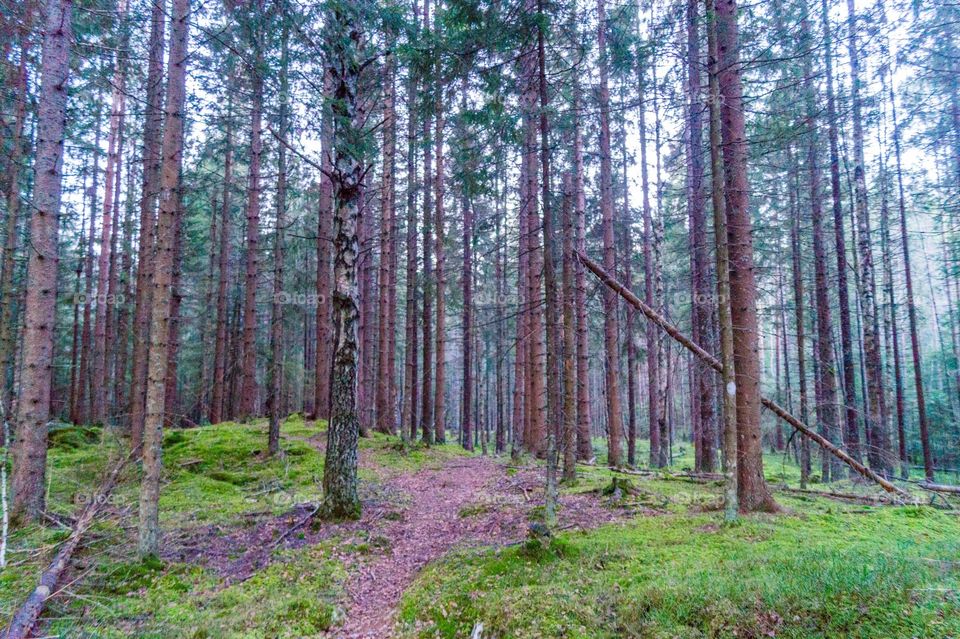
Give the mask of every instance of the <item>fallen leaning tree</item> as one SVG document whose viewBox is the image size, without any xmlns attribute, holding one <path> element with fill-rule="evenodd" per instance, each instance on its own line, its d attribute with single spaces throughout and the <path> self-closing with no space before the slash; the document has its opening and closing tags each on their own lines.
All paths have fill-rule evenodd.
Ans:
<svg viewBox="0 0 960 639">
<path fill-rule="evenodd" d="M 722 365 L 716 358 L 688 338 L 678 329 L 640 299 L 599 265 L 578 250 L 575 255 L 580 262 L 596 275 L 601 282 L 616 292 L 628 303 L 642 313 L 671 337 L 716 371 L 722 373 Z M 827 439 L 816 432 L 776 403 L 765 397 L 761 397 L 762 404 L 781 419 L 793 427 L 796 431 L 815 442 L 828 452 L 842 461 L 860 475 L 878 484 L 887 492 L 906 499 L 911 499 L 913 495 L 895 485 L 855 459 Z"/>
<path fill-rule="evenodd" d="M 38 584 L 25 601 L 16 612 L 2 635 L 4 639 L 23 639 L 29 636 L 47 601 L 55 592 L 56 587 L 74 552 L 79 545 L 83 536 L 94 522 L 103 504 L 107 502 L 110 495 L 117 484 L 121 473 L 128 463 L 138 457 L 138 448 L 116 462 L 96 492 L 78 516 L 70 534 L 53 559 L 41 575 Z"/>
</svg>

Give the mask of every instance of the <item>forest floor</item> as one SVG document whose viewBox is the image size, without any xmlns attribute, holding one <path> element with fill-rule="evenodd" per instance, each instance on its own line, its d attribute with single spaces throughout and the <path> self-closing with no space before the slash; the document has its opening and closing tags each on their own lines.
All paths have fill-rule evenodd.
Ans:
<svg viewBox="0 0 960 639">
<path fill-rule="evenodd" d="M 548 545 L 526 543 L 528 524 L 542 516 L 543 467 L 526 460 L 514 466 L 505 458 L 467 454 L 455 445 L 405 447 L 394 438 L 376 436 L 360 441 L 362 519 L 352 522 L 324 523 L 309 517 L 318 502 L 325 436 L 321 426 L 292 417 L 283 424 L 282 456 L 266 459 L 264 422 L 169 431 L 165 436 L 161 558 L 141 563 L 135 556 L 137 494 L 134 470 L 116 492 L 48 608 L 40 636 L 186 638 L 257 637 L 404 638 L 467 637 L 482 625 L 484 638 L 747 637 L 960 637 L 960 523 L 953 506 L 881 506 L 873 489 L 846 481 L 796 492 L 796 468 L 785 456 L 770 456 L 765 466 L 784 513 L 746 517 L 734 526 L 722 525 L 719 484 L 683 473 L 690 452 L 679 446 L 672 470 L 640 475 L 615 474 L 632 484 L 629 493 L 603 494 L 615 473 L 603 467 L 580 466 L 578 482 L 562 488 L 558 528 Z M 7 616 L 34 585 L 40 568 L 66 534 L 70 514 L 89 495 L 105 465 L 122 445 L 99 428 L 63 427 L 51 434 L 48 525 L 17 531 L 11 541 L 11 565 L 0 573 L 0 615 Z M 857 499 L 830 498 L 819 492 L 857 493 Z"/>
</svg>

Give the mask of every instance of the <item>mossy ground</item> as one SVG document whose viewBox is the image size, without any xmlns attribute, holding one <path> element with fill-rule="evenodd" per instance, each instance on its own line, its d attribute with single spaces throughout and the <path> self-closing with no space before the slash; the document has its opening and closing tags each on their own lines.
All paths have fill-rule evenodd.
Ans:
<svg viewBox="0 0 960 639">
<path fill-rule="evenodd" d="M 407 637 L 466 637 L 478 620 L 485 624 L 485 638 L 744 637 L 960 637 L 960 522 L 956 516 L 927 507 L 881 507 L 839 502 L 818 495 L 777 492 L 784 514 L 746 517 L 731 527 L 721 523 L 719 482 L 693 482 L 681 473 L 692 464 L 692 451 L 677 446 L 673 468 L 648 477 L 624 475 L 638 489 L 612 506 L 629 512 L 623 522 L 587 532 L 560 532 L 546 549 L 532 550 L 525 545 L 460 552 L 431 565 L 405 594 L 399 614 Z M 213 570 L 185 563 L 136 560 L 134 549 L 137 489 L 135 468 L 130 468 L 110 505 L 109 516 L 94 527 L 63 592 L 51 602 L 46 618 L 48 635 L 85 631 L 90 637 L 220 638 L 320 636 L 337 621 L 346 571 L 332 552 L 336 540 L 274 554 L 271 565 L 228 587 Z M 191 531 L 217 526 L 227 532 L 287 511 L 293 503 L 319 500 L 324 457 L 318 448 L 325 426 L 293 416 L 283 424 L 282 456 L 265 458 L 266 423 L 260 422 L 166 432 L 161 523 L 166 530 Z M 100 428 L 57 428 L 51 437 L 48 501 L 52 514 L 71 515 L 96 485 L 109 461 L 119 455 L 124 443 Z M 30 590 L 66 530 L 50 523 L 17 530 L 11 540 L 10 567 L 0 572 L 0 615 L 7 616 Z M 465 454 L 455 443 L 427 448 L 377 434 L 360 441 L 368 462 L 363 478 L 440 467 Z M 577 482 L 562 487 L 566 492 L 597 492 L 611 481 L 611 470 L 582 465 Z M 798 485 L 799 469 L 782 455 L 769 455 L 765 469 L 772 486 Z M 871 488 L 848 481 L 810 487 L 873 494 Z M 337 550 L 364 554 L 377 544 L 372 540 Z M 459 516 L 476 516 L 467 508 Z"/>
<path fill-rule="evenodd" d="M 776 492 L 783 514 L 744 516 L 737 524 L 725 525 L 719 510 L 722 500 L 720 482 L 693 482 L 676 467 L 644 478 L 617 473 L 632 483 L 638 494 L 625 496 L 615 506 L 644 513 L 621 523 L 586 532 L 561 532 L 546 551 L 533 553 L 525 546 L 475 550 L 453 555 L 429 567 L 404 596 L 400 613 L 405 638 L 467 637 L 477 622 L 484 624 L 484 637 L 520 639 L 649 637 L 653 638 L 756 637 L 877 637 L 960 637 L 960 518 L 927 506 L 873 506 L 842 502 L 817 495 Z M 600 492 L 615 475 L 605 467 L 581 466 L 575 483 L 562 489 L 569 492 Z M 767 473 L 772 486 L 797 484 L 800 472 L 788 459 L 780 469 L 768 460 Z M 820 488 L 876 494 L 872 489 L 846 480 Z"/>
</svg>

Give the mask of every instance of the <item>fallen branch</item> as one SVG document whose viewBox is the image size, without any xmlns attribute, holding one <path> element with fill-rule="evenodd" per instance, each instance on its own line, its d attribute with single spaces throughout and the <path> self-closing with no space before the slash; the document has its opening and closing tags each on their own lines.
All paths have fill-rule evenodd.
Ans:
<svg viewBox="0 0 960 639">
<path fill-rule="evenodd" d="M 960 494 L 960 486 L 939 484 L 928 482 L 922 482 L 917 485 L 922 489 L 935 492 L 942 492 L 956 494 Z"/>
<path fill-rule="evenodd" d="M 712 368 L 718 372 L 722 372 L 722 365 L 716 358 L 688 338 L 679 330 L 609 274 L 598 264 L 582 253 L 575 252 L 576 257 L 606 285 L 612 289 L 675 340 Z M 907 492 L 896 486 L 856 460 L 831 442 L 811 429 L 798 419 L 770 399 L 761 397 L 762 404 L 803 435 L 812 440 L 866 478 L 875 482 L 888 492 L 907 498 L 913 497 Z"/>
<path fill-rule="evenodd" d="M 139 447 L 117 462 L 102 483 L 97 491 L 78 517 L 70 535 L 57 553 L 53 560 L 41 575 L 37 586 L 15 613 L 3 636 L 7 639 L 23 639 L 28 636 L 39 617 L 47 600 L 54 591 L 60 578 L 86 531 L 90 528 L 103 505 L 115 487 L 122 471 L 128 463 L 135 459 L 139 453 Z"/>
<path fill-rule="evenodd" d="M 318 513 L 323 502 L 317 504 L 315 508 L 314 508 L 299 520 L 285 532 L 274 542 L 273 547 L 279 546 L 287 537 L 306 523 Z"/>
</svg>

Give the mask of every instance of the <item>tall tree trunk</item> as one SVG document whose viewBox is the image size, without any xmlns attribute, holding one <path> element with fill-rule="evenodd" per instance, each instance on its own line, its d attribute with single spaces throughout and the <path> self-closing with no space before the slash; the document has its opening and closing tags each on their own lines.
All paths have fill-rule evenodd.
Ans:
<svg viewBox="0 0 960 639">
<path fill-rule="evenodd" d="M 315 375 L 315 415 L 317 419 L 330 419 L 334 335 L 332 308 L 334 287 L 333 274 L 333 223 L 334 211 L 333 186 L 329 176 L 333 168 L 334 149 L 333 144 L 334 125 L 332 107 L 334 80 L 328 68 L 323 78 L 324 103 L 321 118 L 321 142 L 322 150 L 317 235 L 316 316 L 316 335 L 317 349 Z"/>
<path fill-rule="evenodd" d="M 819 151 L 817 92 L 813 81 L 812 36 L 809 18 L 803 17 L 801 24 L 802 36 L 805 49 L 811 52 L 804 56 L 803 66 L 805 103 L 805 123 L 808 130 L 807 159 L 812 225 L 815 278 L 815 303 L 817 338 L 817 365 L 819 370 L 820 398 L 816 407 L 817 417 L 822 426 L 822 432 L 833 444 L 840 444 L 841 440 L 837 409 L 837 386 L 833 342 L 833 330 L 828 283 L 829 279 L 823 225 L 821 174 Z M 839 479 L 840 465 L 833 457 L 823 454 L 822 480 Z"/>
<path fill-rule="evenodd" d="M 473 443 L 474 429 L 479 427 L 474 421 L 471 409 L 474 389 L 473 366 L 474 353 L 473 346 L 474 337 L 473 318 L 473 258 L 472 253 L 474 238 L 474 213 L 472 203 L 466 192 L 467 187 L 465 182 L 461 187 L 463 229 L 462 244 L 462 272 L 461 276 L 463 301 L 462 316 L 463 344 L 462 353 L 463 362 L 462 405 L 462 419 L 461 426 L 464 447 L 471 452 L 474 447 Z M 465 75 L 462 82 L 461 105 L 461 117 L 465 116 L 466 107 L 467 83 Z"/>
<path fill-rule="evenodd" d="M 693 330 L 696 342 L 709 351 L 711 342 L 711 311 L 708 302 L 713 297 L 709 289 L 709 253 L 707 244 L 706 195 L 704 180 L 703 128 L 703 105 L 697 0 L 687 0 L 687 77 L 688 107 L 687 144 L 687 202 L 691 241 L 692 298 L 691 302 Z M 703 472 L 713 472 L 715 467 L 715 408 L 713 375 L 697 360 L 691 360 L 693 382 L 690 393 L 696 400 L 690 405 L 699 411 L 692 416 L 697 437 L 695 444 L 698 450 L 699 470 Z"/>
<path fill-rule="evenodd" d="M 7 170 L 4 175 L 3 191 L 6 204 L 6 218 L 5 239 L 0 251 L 0 297 L 3 301 L 0 310 L 0 405 L 5 415 L 11 415 L 11 396 L 8 378 L 13 364 L 15 347 L 14 304 L 14 272 L 16 268 L 15 257 L 18 249 L 21 201 L 21 166 L 25 148 L 24 132 L 27 113 L 28 85 L 28 66 L 29 54 L 33 39 L 32 35 L 34 2 L 28 2 L 26 6 L 20 38 L 20 59 L 17 69 L 14 90 L 14 121 L 10 136 L 11 146 Z M 2 444 L 7 445 L 5 438 Z"/>
<path fill-rule="evenodd" d="M 435 134 L 434 138 L 436 167 L 434 183 L 435 201 L 435 283 L 436 287 L 435 304 L 435 385 L 433 414 L 434 426 L 434 440 L 438 443 L 445 443 L 445 347 L 446 339 L 445 320 L 446 316 L 445 293 L 446 282 L 445 278 L 446 260 L 445 254 L 444 165 L 443 136 L 445 120 L 444 116 L 443 83 L 437 62 L 438 82 L 435 95 Z M 440 28 L 439 11 L 434 12 L 434 27 L 438 32 Z"/>
<path fill-rule="evenodd" d="M 323 485 L 324 491 L 323 514 L 335 518 L 357 518 L 361 512 L 357 489 L 357 453 L 359 430 L 356 399 L 357 373 L 357 326 L 359 318 L 357 264 L 359 249 L 358 234 L 362 209 L 363 182 L 367 167 L 361 154 L 364 131 L 364 117 L 359 104 L 364 36 L 358 9 L 351 5 L 333 4 L 327 8 L 326 23 L 329 33 L 345 36 L 328 38 L 328 72 L 333 82 L 332 111 L 336 123 L 333 142 L 334 160 L 330 176 L 336 204 L 333 221 L 334 253 L 334 294 L 333 298 L 334 342 L 330 422 L 328 430 Z"/>
<path fill-rule="evenodd" d="M 825 69 L 827 93 L 827 116 L 830 162 L 831 192 L 837 265 L 837 277 L 842 367 L 844 409 L 844 443 L 849 454 L 858 462 L 862 459 L 859 434 L 854 377 L 854 365 L 847 272 L 846 242 L 845 237 L 840 176 L 837 113 L 833 79 L 832 33 L 826 0 L 821 0 L 821 19 L 823 31 Z"/>
<path fill-rule="evenodd" d="M 239 419 L 245 420 L 253 417 L 257 410 L 257 348 L 256 331 L 257 325 L 256 302 L 259 268 L 259 237 L 262 143 L 263 80 L 260 74 L 262 55 L 259 51 L 259 42 L 253 45 L 258 50 L 256 66 L 251 73 L 252 96 L 251 113 L 250 151 L 248 171 L 246 222 L 246 242 L 243 329 L 242 389 L 239 407 Z"/>
<path fill-rule="evenodd" d="M 81 335 L 80 372 L 79 374 L 80 394 L 80 423 L 89 423 L 92 415 L 92 393 L 93 325 L 92 312 L 95 295 L 94 282 L 94 239 L 97 222 L 98 198 L 97 199 L 100 152 L 101 118 L 100 100 L 98 91 L 97 110 L 95 121 L 94 146 L 92 163 L 91 184 L 85 195 L 89 199 L 90 221 L 87 237 L 87 246 L 84 267 L 84 275 L 85 281 L 83 301 L 83 327 Z"/>
<path fill-rule="evenodd" d="M 804 308 L 805 302 L 803 276 L 801 260 L 800 217 L 795 186 L 796 182 L 795 175 L 797 169 L 792 150 L 788 145 L 787 152 L 788 166 L 787 185 L 789 195 L 791 222 L 791 247 L 792 277 L 794 297 L 795 327 L 798 369 L 798 380 L 801 421 L 808 424 L 808 403 Z M 801 487 L 805 489 L 811 472 L 811 465 L 809 441 L 805 437 L 801 443 Z"/>
<path fill-rule="evenodd" d="M 81 277 L 83 272 L 87 217 L 85 209 L 81 215 L 81 224 L 75 269 L 74 290 L 74 298 L 72 324 L 70 379 L 69 419 L 70 423 L 76 424 L 80 423 L 81 384 L 78 378 L 80 349 L 80 306 L 77 302 L 80 296 Z M 82 182 L 85 190 L 87 168 L 85 164 L 82 170 Z M 5 370 L 1 378 L 5 390 L 6 380 Z M 7 433 L 4 432 L 3 445 L 7 446 L 6 437 Z M 6 406 L 0 406 L 6 415 Z M 5 309 L 12 305 L 5 303 Z"/>
<path fill-rule="evenodd" d="M 232 177 L 233 140 L 232 131 L 232 101 L 228 97 L 224 163 L 223 191 L 220 214 L 220 231 L 218 257 L 218 286 L 216 306 L 216 332 L 214 352 L 214 370 L 210 421 L 214 424 L 219 423 L 226 418 L 226 410 L 229 400 L 227 372 L 228 356 L 228 288 L 230 277 L 229 242 Z"/>
<path fill-rule="evenodd" d="M 423 210 L 422 236 L 423 248 L 423 301 L 422 316 L 423 332 L 421 404 L 420 412 L 422 439 L 428 445 L 434 442 L 433 355 L 433 337 L 432 326 L 434 319 L 433 303 L 434 289 L 433 284 L 434 274 L 432 261 L 433 241 L 433 183 L 431 117 L 425 113 L 422 124 L 422 143 L 424 147 Z M 426 105 L 432 105 L 430 98 L 431 92 L 441 90 L 436 83 L 432 84 L 425 77 L 424 98 Z M 430 31 L 430 0 L 424 0 L 423 26 L 425 31 Z"/>
<path fill-rule="evenodd" d="M 643 220 L 644 297 L 647 304 L 656 309 L 656 287 L 654 251 L 654 224 L 650 205 L 647 155 L 645 102 L 643 97 L 645 90 L 643 76 L 638 74 L 638 87 L 639 105 L 638 126 L 640 139 L 641 177 Z M 655 326 L 646 322 L 645 327 L 648 408 L 648 425 L 650 445 L 650 466 L 659 467 L 661 458 L 661 434 L 659 409 L 660 367 L 661 354 L 659 349 L 660 343 Z"/>
<path fill-rule="evenodd" d="M 139 516 L 139 551 L 141 556 L 156 555 L 159 549 L 159 498 L 162 464 L 161 455 L 167 361 L 167 342 L 169 338 L 170 294 L 178 210 L 183 137 L 187 54 L 190 6 L 189 0 L 173 0 L 162 152 L 163 161 L 156 240 L 157 249 L 153 272 L 153 284 L 150 337 L 143 436 L 143 471 L 140 489 Z"/>
<path fill-rule="evenodd" d="M 211 417 L 210 404 L 212 399 L 211 388 L 211 364 L 215 355 L 211 350 L 210 338 L 211 334 L 211 326 L 209 310 L 216 308 L 216 301 L 214 279 L 217 263 L 217 251 L 213 248 L 218 246 L 217 225 L 217 218 L 219 210 L 218 200 L 215 195 L 211 200 L 210 213 L 210 222 L 208 234 L 210 248 L 204 286 L 204 309 L 208 310 L 199 316 L 201 344 L 201 375 L 198 399 L 199 404 L 197 422 L 202 424 Z M 215 326 L 214 333 L 220 328 Z"/>
<path fill-rule="evenodd" d="M 554 525 L 556 518 L 557 496 L 556 474 L 557 470 L 557 430 L 565 422 L 561 402 L 562 385 L 560 319 L 561 308 L 558 296 L 556 265 L 557 251 L 551 196 L 551 161 L 549 131 L 549 96 L 546 75 L 546 61 L 544 25 L 546 18 L 543 0 L 538 0 L 538 79 L 542 218 L 543 248 L 543 273 L 545 297 L 546 361 L 546 409 L 548 423 L 546 427 L 546 450 L 545 523 L 549 526 Z"/>
<path fill-rule="evenodd" d="M 148 55 L 142 160 L 143 164 L 139 224 L 140 234 L 138 251 L 132 371 L 130 399 L 131 445 L 134 449 L 143 442 L 148 361 L 150 338 L 153 279 L 153 260 L 155 249 L 155 234 L 157 198 L 159 193 L 162 158 L 160 154 L 162 128 L 164 116 L 164 89 L 163 76 L 164 54 L 165 8 L 163 3 L 157 1 L 152 7 Z"/>
<path fill-rule="evenodd" d="M 593 451 L 591 437 L 591 411 L 589 373 L 589 344 L 586 303 L 586 271 L 578 260 L 574 267 L 575 289 L 576 339 L 577 418 L 577 460 L 587 461 L 593 458 Z M 583 165 L 582 138 L 579 115 L 580 93 L 580 83 L 575 80 L 574 90 L 573 127 L 573 195 L 575 242 L 576 250 L 582 253 L 586 252 L 585 195 L 583 184 Z"/>
<path fill-rule="evenodd" d="M 23 368 L 19 390 L 17 424 L 13 446 L 12 503 L 11 514 L 14 519 L 37 521 L 44 509 L 44 493 L 47 446 L 47 422 L 50 416 L 50 397 L 54 342 L 58 256 L 58 232 L 62 187 L 62 166 L 69 66 L 73 33 L 71 0 L 48 0 L 46 4 L 41 59 L 41 83 L 39 96 L 34 191 L 30 229 L 30 248 L 27 274 L 22 351 Z"/>
<path fill-rule="evenodd" d="M 850 60 L 855 199 L 859 240 L 860 270 L 859 268 L 861 309 L 863 316 L 863 338 L 868 402 L 867 406 L 869 425 L 868 431 L 872 436 L 869 440 L 868 457 L 872 467 L 882 475 L 887 476 L 892 468 L 889 436 L 883 417 L 883 386 L 880 347 L 875 308 L 876 294 L 870 224 L 865 173 L 864 140 L 860 91 L 861 85 L 857 36 L 857 23 L 853 0 L 847 0 L 848 18 L 848 50 Z"/>
<path fill-rule="evenodd" d="M 395 57 L 389 50 L 385 59 L 384 73 L 383 136 L 382 159 L 383 165 L 380 204 L 381 208 L 378 314 L 379 320 L 378 347 L 379 359 L 376 386 L 376 415 L 378 432 L 392 434 L 395 430 L 395 413 L 393 403 L 394 370 L 392 353 L 394 349 L 394 319 L 391 314 L 395 301 L 395 287 L 391 286 L 393 264 L 396 240 L 394 236 L 395 226 L 395 192 L 394 175 L 396 144 L 395 85 Z"/>
<path fill-rule="evenodd" d="M 417 170 L 417 115 L 415 106 L 420 84 L 418 75 L 411 70 L 408 77 L 406 95 L 408 107 L 407 120 L 407 193 L 406 228 L 406 280 L 405 355 L 403 393 L 403 402 L 400 425 L 402 432 L 409 432 L 411 440 L 415 440 L 417 432 L 418 369 L 417 356 L 418 352 L 417 303 L 417 261 L 418 257 L 416 212 Z M 419 30 L 419 3 L 413 0 L 414 24 Z"/>
<path fill-rule="evenodd" d="M 560 449 L 563 455 L 563 481 L 571 482 L 576 479 L 577 435 L 576 431 L 577 419 L 577 398 L 576 387 L 579 382 L 576 372 L 575 296 L 574 273 L 575 230 L 573 207 L 576 197 L 571 172 L 566 172 L 563 179 L 563 227 L 562 264 L 563 320 L 562 334 L 563 340 L 563 429 Z"/>
<path fill-rule="evenodd" d="M 101 229 L 101 246 L 98 262 L 97 298 L 94 336 L 91 386 L 92 392 L 91 420 L 103 424 L 107 418 L 107 407 L 109 383 L 108 367 L 110 344 L 114 337 L 111 333 L 108 342 L 107 317 L 112 310 L 113 301 L 109 287 L 112 241 L 114 230 L 114 195 L 115 183 L 119 183 L 120 175 L 122 127 L 125 107 L 125 66 L 118 52 L 115 58 L 109 124 L 107 160 L 104 179 L 104 192 Z M 126 0 L 121 0 L 117 18 L 121 23 L 126 19 L 127 7 Z"/>
<path fill-rule="evenodd" d="M 172 268 L 170 286 L 167 352 L 167 363 L 165 383 L 164 416 L 164 425 L 168 427 L 178 427 L 181 421 L 178 375 L 178 366 L 180 346 L 180 335 L 182 296 L 183 221 L 185 214 L 183 207 L 183 190 L 181 185 L 177 190 L 177 212 L 174 219 Z"/>
<path fill-rule="evenodd" d="M 271 312 L 271 345 L 270 386 L 268 398 L 269 418 L 268 455 L 276 455 L 279 451 L 284 373 L 284 319 L 282 298 L 284 287 L 284 232 L 286 224 L 287 168 L 286 147 L 281 143 L 278 147 L 276 205 L 276 218 L 274 230 L 274 253 L 273 298 Z M 289 26 L 287 18 L 283 18 L 281 29 L 281 47 L 279 77 L 279 115 L 278 122 L 279 136 L 286 140 L 289 126 L 288 119 L 289 84 L 288 77 L 289 55 Z"/>
<path fill-rule="evenodd" d="M 753 257 L 752 228 L 748 203 L 747 147 L 741 85 L 736 0 L 719 0 L 716 5 L 717 41 L 721 108 L 728 243 L 730 267 L 730 295 L 731 317 L 734 328 L 734 358 L 735 362 L 738 433 L 739 508 L 745 511 L 776 510 L 777 506 L 769 492 L 763 474 L 760 410 L 757 296 Z"/>
<path fill-rule="evenodd" d="M 612 179 L 610 137 L 610 115 L 608 77 L 608 55 L 606 43 L 607 32 L 605 0 L 597 0 L 598 25 L 598 38 L 597 43 L 600 59 L 599 107 L 600 111 L 600 193 L 604 251 L 604 266 L 610 273 L 615 272 L 616 256 L 614 237 L 614 220 L 612 194 Z M 620 407 L 618 334 L 617 297 L 614 291 L 607 289 L 604 293 L 604 332 L 607 408 L 608 452 L 608 466 L 617 467 L 622 465 L 621 451 L 622 419 Z"/>
<path fill-rule="evenodd" d="M 724 175 L 724 160 L 722 151 L 721 94 L 719 86 L 720 57 L 718 52 L 717 22 L 715 0 L 705 0 L 708 43 L 709 113 L 709 134 L 712 184 L 711 188 L 715 244 L 715 254 L 717 278 L 717 303 L 721 358 L 722 394 L 722 464 L 724 475 L 724 516 L 727 521 L 735 520 L 739 509 L 738 494 L 737 388 L 735 378 L 734 341 L 730 307 L 729 252 L 726 222 L 726 205 Z"/>
</svg>

